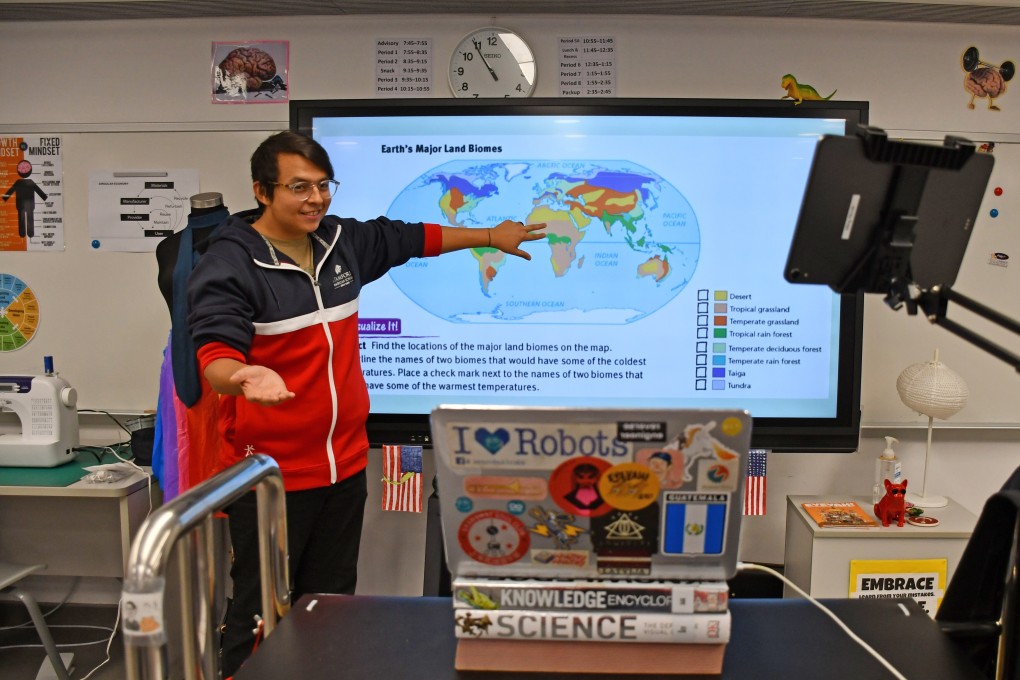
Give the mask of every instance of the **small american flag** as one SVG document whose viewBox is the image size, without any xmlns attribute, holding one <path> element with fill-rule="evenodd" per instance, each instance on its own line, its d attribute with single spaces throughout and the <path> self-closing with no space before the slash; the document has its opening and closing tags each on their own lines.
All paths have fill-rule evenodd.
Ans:
<svg viewBox="0 0 1020 680">
<path fill-rule="evenodd" d="M 767 449 L 753 449 L 749 451 L 744 503 L 743 513 L 745 516 L 752 515 L 766 515 L 766 475 Z"/>
<path fill-rule="evenodd" d="M 383 479 L 382 510 L 389 511 L 422 512 L 422 446 L 383 445 L 384 474 Z"/>
</svg>

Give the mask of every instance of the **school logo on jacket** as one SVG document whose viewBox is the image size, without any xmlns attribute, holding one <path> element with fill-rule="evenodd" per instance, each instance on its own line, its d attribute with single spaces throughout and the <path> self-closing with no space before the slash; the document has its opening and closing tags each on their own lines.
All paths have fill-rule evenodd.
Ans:
<svg viewBox="0 0 1020 680">
<path fill-rule="evenodd" d="M 336 264 L 334 268 L 333 285 L 334 290 L 351 284 L 353 279 L 352 274 L 343 270 L 340 264 Z"/>
</svg>

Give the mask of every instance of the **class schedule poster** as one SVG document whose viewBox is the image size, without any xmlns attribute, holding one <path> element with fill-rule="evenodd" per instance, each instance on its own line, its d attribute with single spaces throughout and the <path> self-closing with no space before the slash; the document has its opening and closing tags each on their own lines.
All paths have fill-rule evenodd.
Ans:
<svg viewBox="0 0 1020 680">
<path fill-rule="evenodd" d="M 63 251 L 65 246 L 64 227 L 61 138 L 57 136 L 26 136 L 0 136 L 0 251 Z"/>
</svg>

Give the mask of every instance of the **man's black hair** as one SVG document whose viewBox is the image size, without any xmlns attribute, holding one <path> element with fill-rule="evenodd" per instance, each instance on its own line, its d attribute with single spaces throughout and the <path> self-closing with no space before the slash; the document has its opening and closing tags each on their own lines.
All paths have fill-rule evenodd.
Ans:
<svg viewBox="0 0 1020 680">
<path fill-rule="evenodd" d="M 657 451 L 649 456 L 649 460 L 654 459 L 660 459 L 664 461 L 667 465 L 672 465 L 673 461 L 672 459 L 672 455 L 666 452 L 662 451 Z"/>
</svg>

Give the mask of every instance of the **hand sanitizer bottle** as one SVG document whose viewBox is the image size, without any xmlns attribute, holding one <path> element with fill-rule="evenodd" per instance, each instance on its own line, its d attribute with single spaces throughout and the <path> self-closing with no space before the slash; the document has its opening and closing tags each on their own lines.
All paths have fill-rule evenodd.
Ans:
<svg viewBox="0 0 1020 680">
<path fill-rule="evenodd" d="M 877 504 L 885 494 L 884 480 L 888 479 L 893 483 L 899 484 L 902 479 L 901 464 L 892 448 L 894 444 L 899 442 L 895 437 L 885 436 L 886 447 L 876 462 L 875 483 L 873 487 L 873 504 Z"/>
</svg>

